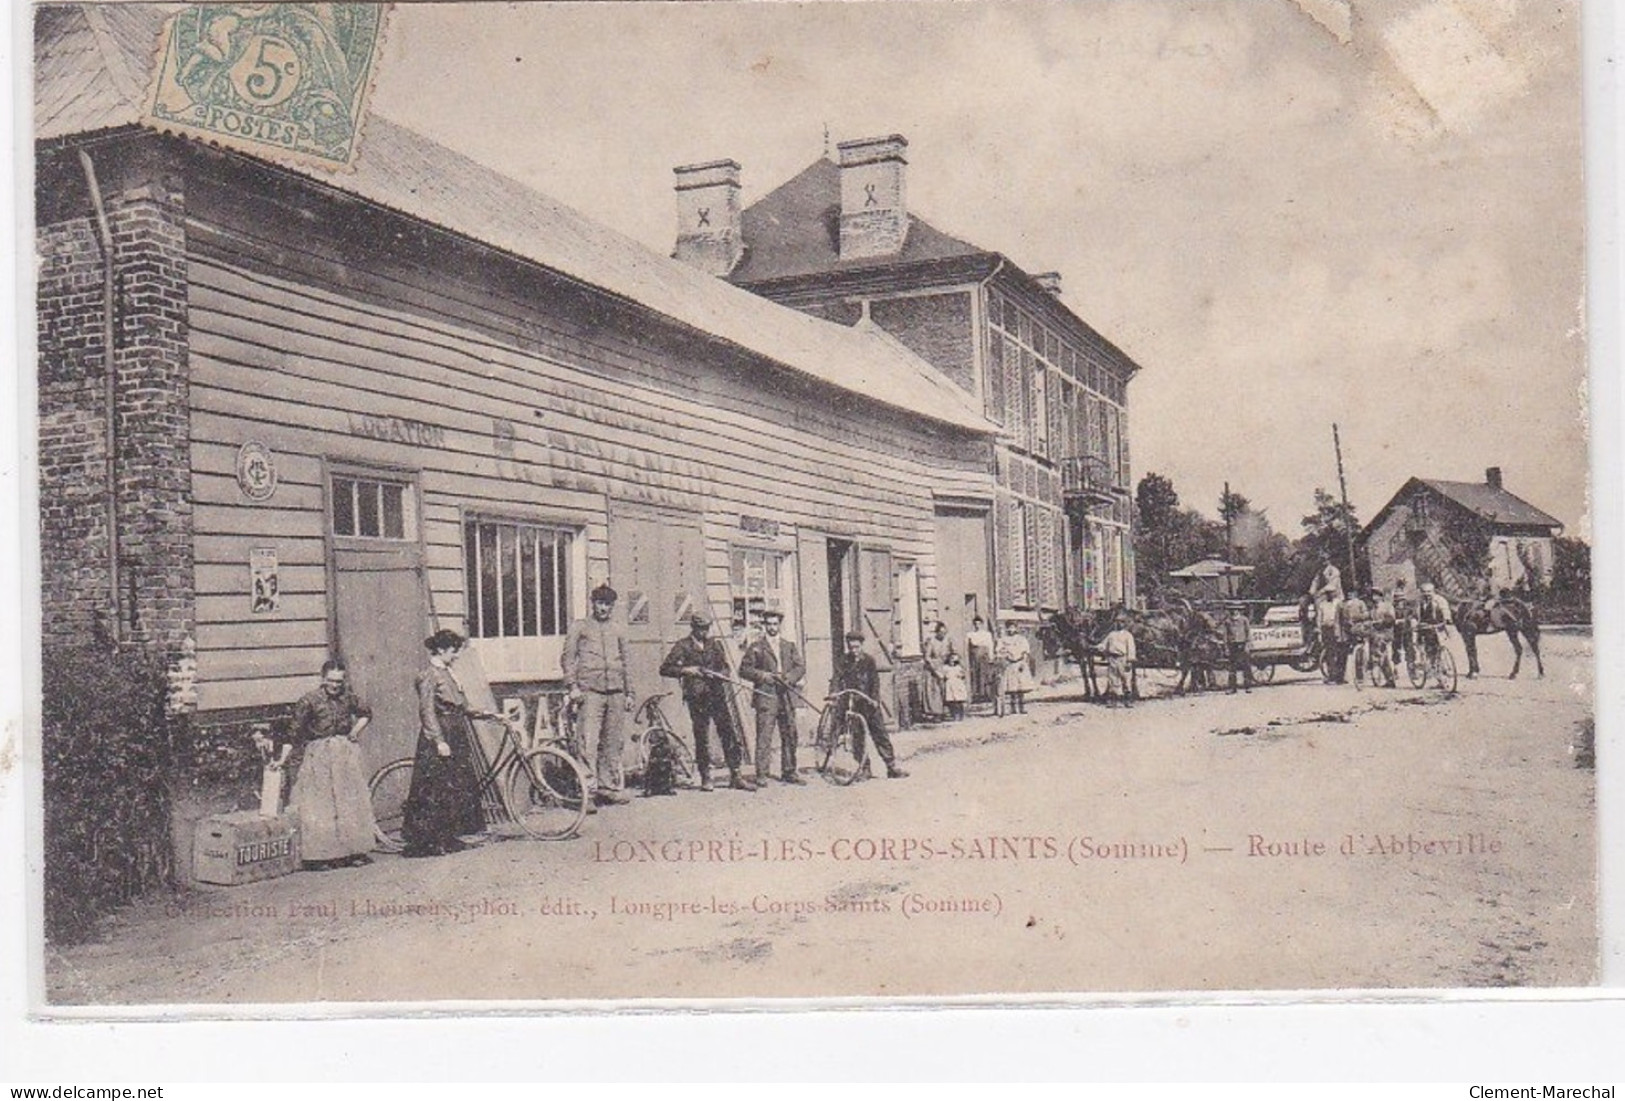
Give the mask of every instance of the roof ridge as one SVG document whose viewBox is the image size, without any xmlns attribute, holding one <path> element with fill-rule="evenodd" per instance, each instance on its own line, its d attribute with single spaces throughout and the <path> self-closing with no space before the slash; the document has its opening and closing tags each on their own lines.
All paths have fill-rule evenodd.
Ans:
<svg viewBox="0 0 1625 1101">
<path fill-rule="evenodd" d="M 85 21 L 108 73 L 120 94 L 139 110 L 145 107 L 145 87 L 129 69 L 122 47 L 118 44 L 112 30 L 105 22 L 107 15 L 94 4 L 79 4 L 74 6 Z"/>
</svg>

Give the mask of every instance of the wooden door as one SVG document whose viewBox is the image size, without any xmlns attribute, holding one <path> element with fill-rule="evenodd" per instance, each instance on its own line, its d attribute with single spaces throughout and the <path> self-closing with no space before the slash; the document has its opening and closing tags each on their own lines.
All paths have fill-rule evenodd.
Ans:
<svg viewBox="0 0 1625 1101">
<path fill-rule="evenodd" d="M 898 713 L 895 700 L 896 654 L 897 650 L 893 561 L 889 549 L 865 546 L 859 550 L 857 577 L 857 619 L 861 630 L 874 641 L 872 648 L 878 665 L 882 708 L 894 721 Z"/>
<path fill-rule="evenodd" d="M 431 631 L 420 548 L 414 545 L 373 549 L 339 548 L 334 551 L 335 649 L 348 668 L 351 684 L 360 698 L 373 709 L 373 718 L 361 744 L 368 774 L 382 763 L 414 752 L 419 725 L 414 683 L 427 658 L 421 642 Z"/>
<path fill-rule="evenodd" d="M 806 694 L 817 700 L 829 691 L 834 673 L 834 662 L 844 628 L 833 616 L 830 598 L 830 577 L 827 539 L 822 534 L 802 531 L 798 536 L 796 557 L 800 598 L 799 619 L 803 634 L 803 648 L 807 669 Z"/>
<path fill-rule="evenodd" d="M 677 682 L 660 678 L 658 669 L 671 645 L 689 631 L 688 617 L 701 609 L 716 618 L 718 611 L 705 604 L 704 533 L 698 514 L 616 503 L 612 505 L 610 523 L 610 583 L 621 595 L 616 615 L 624 618 L 628 635 L 631 685 L 637 700 L 658 692 L 675 690 Z M 687 715 L 674 696 L 666 708 L 667 715 L 687 734 Z M 714 630 L 726 634 L 725 615 Z"/>
<path fill-rule="evenodd" d="M 957 648 L 963 651 L 965 637 L 971 629 L 971 619 L 979 614 L 991 624 L 994 616 L 991 588 L 990 553 L 990 525 L 988 512 L 956 509 L 939 509 L 936 516 L 937 547 L 936 551 L 938 616 L 947 626 Z"/>
</svg>

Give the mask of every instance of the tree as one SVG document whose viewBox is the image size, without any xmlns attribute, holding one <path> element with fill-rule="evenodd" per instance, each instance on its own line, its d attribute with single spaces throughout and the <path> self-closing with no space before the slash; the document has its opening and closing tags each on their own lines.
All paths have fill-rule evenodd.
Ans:
<svg viewBox="0 0 1625 1101">
<path fill-rule="evenodd" d="M 1149 471 L 1138 483 L 1135 500 L 1136 516 L 1135 530 L 1136 578 L 1140 592 L 1148 592 L 1157 588 L 1169 569 L 1169 558 L 1176 520 L 1180 509 L 1179 496 L 1170 478 Z"/>
<path fill-rule="evenodd" d="M 1239 517 L 1251 511 L 1250 499 L 1238 492 L 1228 492 L 1221 493 L 1218 506 L 1218 513 L 1221 520 L 1232 523 Z"/>
<path fill-rule="evenodd" d="M 1224 526 L 1208 519 L 1194 509 L 1180 507 L 1179 496 L 1171 480 L 1159 474 L 1149 473 L 1141 479 L 1136 492 L 1136 579 L 1141 592 L 1149 594 L 1163 587 L 1170 572 L 1206 557 L 1221 556 L 1224 552 Z"/>
<path fill-rule="evenodd" d="M 1322 487 L 1316 487 L 1314 491 L 1315 511 L 1301 520 L 1304 533 L 1298 543 L 1300 565 L 1311 560 L 1317 565 L 1323 556 L 1345 573 L 1345 585 L 1363 586 L 1369 583 L 1369 569 L 1356 561 L 1356 577 L 1347 577 L 1351 542 L 1358 537 L 1361 526 L 1352 505 L 1346 506 Z"/>
<path fill-rule="evenodd" d="M 1589 622 L 1591 602 L 1591 558 L 1589 545 L 1582 539 L 1561 536 L 1554 539 L 1551 581 L 1544 598 L 1554 606 L 1553 612 L 1560 620 Z"/>
</svg>

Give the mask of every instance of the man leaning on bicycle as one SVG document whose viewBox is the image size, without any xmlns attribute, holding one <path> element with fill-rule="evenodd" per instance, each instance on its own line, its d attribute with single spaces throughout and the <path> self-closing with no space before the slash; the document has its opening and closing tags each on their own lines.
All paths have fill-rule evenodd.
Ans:
<svg viewBox="0 0 1625 1101">
<path fill-rule="evenodd" d="M 1449 603 L 1443 595 L 1436 592 L 1433 582 L 1423 583 L 1417 610 L 1417 642 L 1424 658 L 1430 664 L 1437 663 L 1443 639 L 1448 632 L 1451 620 L 1451 611 Z"/>
<path fill-rule="evenodd" d="M 874 658 L 863 650 L 864 634 L 853 629 L 845 634 L 845 651 L 838 661 L 833 686 L 836 693 L 858 693 L 858 695 L 842 695 L 838 706 L 851 708 L 863 717 L 868 728 L 870 739 L 885 765 L 888 778 L 905 778 L 908 774 L 897 765 L 893 746 L 886 731 L 879 705 L 879 671 Z M 859 743 L 852 748 L 860 760 L 864 757 L 864 747 Z"/>
</svg>

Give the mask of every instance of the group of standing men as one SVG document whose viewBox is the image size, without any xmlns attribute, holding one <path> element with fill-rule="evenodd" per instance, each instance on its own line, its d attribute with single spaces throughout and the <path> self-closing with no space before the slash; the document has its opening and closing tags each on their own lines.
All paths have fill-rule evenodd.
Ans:
<svg viewBox="0 0 1625 1101">
<path fill-rule="evenodd" d="M 701 611 L 689 616 L 689 633 L 673 645 L 660 666 L 660 675 L 678 680 L 691 723 L 700 791 L 711 791 L 711 730 L 715 728 L 732 789 L 753 791 L 774 779 L 793 785 L 803 784 L 797 760 L 796 700 L 807 673 L 801 647 L 782 635 L 783 614 L 769 609 L 760 614 L 761 632 L 742 653 L 737 680 L 723 640 L 712 635 L 713 619 Z M 590 593 L 590 616 L 575 622 L 567 632 L 561 662 L 571 701 L 580 701 L 577 722 L 590 781 L 598 806 L 627 803 L 624 768 L 625 720 L 633 708 L 626 632 L 612 617 L 619 595 L 606 583 Z M 838 657 L 834 689 L 863 693 L 854 705 L 864 713 L 873 743 L 891 778 L 903 777 L 878 708 L 879 676 L 875 660 L 863 650 L 864 635 L 856 631 L 847 633 L 844 653 Z M 744 745 L 730 697 L 741 681 L 750 687 L 755 729 L 754 780 L 743 776 Z M 775 739 L 778 743 L 780 767 L 775 777 L 771 767 Z"/>
<path fill-rule="evenodd" d="M 1450 604 L 1431 582 L 1424 582 L 1413 596 L 1404 578 L 1396 581 L 1390 593 L 1373 585 L 1345 593 L 1339 569 L 1327 558 L 1311 586 L 1307 597 L 1313 602 L 1314 620 L 1320 636 L 1325 676 L 1328 683 L 1347 684 L 1349 663 L 1353 662 L 1356 687 L 1363 687 L 1368 663 L 1376 662 L 1386 687 L 1395 687 L 1395 673 L 1401 660 L 1409 667 L 1420 657 L 1432 662 L 1453 618 Z"/>
</svg>

